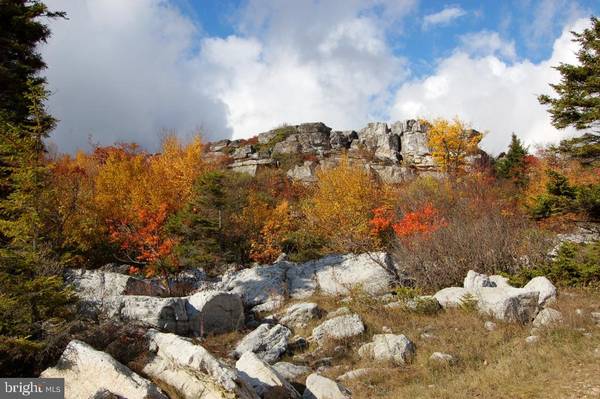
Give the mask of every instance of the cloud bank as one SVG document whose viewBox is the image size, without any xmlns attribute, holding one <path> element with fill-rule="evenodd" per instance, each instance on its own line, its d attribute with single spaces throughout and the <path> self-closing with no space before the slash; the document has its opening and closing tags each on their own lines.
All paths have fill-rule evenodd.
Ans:
<svg viewBox="0 0 600 399">
<path fill-rule="evenodd" d="M 42 51 L 48 65 L 47 76 L 53 95 L 49 102 L 50 111 L 62 121 L 52 138 L 64 152 L 86 147 L 90 136 L 104 145 L 117 141 L 136 141 L 152 149 L 156 148 L 162 129 L 173 129 L 185 137 L 199 128 L 208 139 L 248 137 L 283 123 L 322 121 L 336 129 L 357 129 L 374 120 L 392 120 L 416 117 L 459 116 L 478 129 L 489 131 L 483 146 L 494 153 L 503 150 L 513 130 L 531 144 L 559 139 L 561 134 L 550 126 L 548 115 L 535 99 L 538 94 L 549 92 L 548 83 L 559 79 L 552 67 L 560 62 L 574 62 L 574 49 L 568 30 L 584 28 L 585 19 L 565 28 L 562 36 L 555 41 L 552 57 L 537 64 L 517 57 L 514 42 L 504 40 L 496 31 L 469 32 L 460 38 L 458 47 L 446 58 L 438 60 L 432 75 L 415 79 L 411 71 L 411 61 L 400 55 L 390 38 L 402 34 L 405 20 L 418 11 L 415 0 L 347 0 L 342 8 L 337 1 L 297 2 L 248 1 L 235 18 L 235 34 L 227 37 L 212 37 L 168 0 L 46 0 L 50 8 L 68 11 L 69 21 L 51 21 L 52 37 Z M 446 7 L 442 12 L 427 16 L 431 28 L 461 15 L 464 10 L 448 12 Z"/>
</svg>

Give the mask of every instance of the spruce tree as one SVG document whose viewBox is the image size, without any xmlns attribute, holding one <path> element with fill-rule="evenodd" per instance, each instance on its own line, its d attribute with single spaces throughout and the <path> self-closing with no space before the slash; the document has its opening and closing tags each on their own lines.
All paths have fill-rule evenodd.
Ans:
<svg viewBox="0 0 600 399">
<path fill-rule="evenodd" d="M 527 184 L 527 175 L 525 158 L 528 153 L 527 149 L 518 137 L 513 132 L 508 151 L 504 156 L 496 162 L 495 169 L 498 176 L 507 179 L 512 179 L 517 185 L 522 187 Z"/>
<path fill-rule="evenodd" d="M 537 97 L 541 104 L 549 105 L 548 111 L 551 115 L 553 125 L 560 129 L 572 126 L 579 130 L 592 129 L 596 134 L 600 133 L 600 20 L 596 17 L 591 17 L 591 27 L 586 29 L 582 33 L 572 32 L 574 36 L 573 41 L 579 43 L 580 47 L 577 53 L 579 64 L 575 65 L 562 63 L 555 68 L 561 73 L 561 83 L 550 85 L 558 95 L 555 99 L 547 95 Z"/>
</svg>

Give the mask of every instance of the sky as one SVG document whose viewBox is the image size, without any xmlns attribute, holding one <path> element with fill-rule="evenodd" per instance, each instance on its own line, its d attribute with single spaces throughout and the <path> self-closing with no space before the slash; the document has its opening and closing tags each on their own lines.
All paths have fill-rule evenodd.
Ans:
<svg viewBox="0 0 600 399">
<path fill-rule="evenodd" d="M 586 29 L 591 15 L 600 15 L 600 3 L 594 0 L 439 1 L 403 0 L 45 0 L 50 9 L 67 11 L 68 20 L 49 20 L 52 36 L 40 49 L 48 67 L 45 72 L 52 94 L 48 101 L 49 111 L 61 121 L 50 139 L 64 152 L 90 148 L 91 143 L 107 145 L 117 141 L 134 141 L 153 151 L 167 131 L 188 138 L 199 132 L 207 140 L 247 138 L 281 125 L 321 121 L 336 130 L 359 130 L 369 122 L 424 118 L 459 118 L 486 135 L 481 146 L 495 155 L 505 149 L 513 132 L 531 146 L 557 141 L 576 132 L 552 128 L 546 110 L 536 100 L 538 94 L 553 93 L 548 85 L 561 79 L 554 67 L 561 62 L 576 63 L 576 46 L 569 31 Z"/>
</svg>

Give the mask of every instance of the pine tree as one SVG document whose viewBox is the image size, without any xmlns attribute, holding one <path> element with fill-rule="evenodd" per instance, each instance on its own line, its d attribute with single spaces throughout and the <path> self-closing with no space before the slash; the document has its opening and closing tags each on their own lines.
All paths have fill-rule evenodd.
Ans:
<svg viewBox="0 0 600 399">
<path fill-rule="evenodd" d="M 504 157 L 503 157 L 496 162 L 495 168 L 498 176 L 507 179 L 512 179 L 517 185 L 522 187 L 527 184 L 526 164 L 525 160 L 528 153 L 527 148 L 523 146 L 523 144 L 519 138 L 513 133 L 511 138 L 511 142 L 508 150 Z"/>
<path fill-rule="evenodd" d="M 537 97 L 541 104 L 549 105 L 548 111 L 551 115 L 553 125 L 560 129 L 572 126 L 579 130 L 592 129 L 599 133 L 600 125 L 600 20 L 596 17 L 591 17 L 591 27 L 586 29 L 582 33 L 572 32 L 574 37 L 573 41 L 579 43 L 580 47 L 577 56 L 579 64 L 575 65 L 562 63 L 554 68 L 559 71 L 562 77 L 560 83 L 550 85 L 558 95 L 555 99 L 547 95 Z"/>
</svg>

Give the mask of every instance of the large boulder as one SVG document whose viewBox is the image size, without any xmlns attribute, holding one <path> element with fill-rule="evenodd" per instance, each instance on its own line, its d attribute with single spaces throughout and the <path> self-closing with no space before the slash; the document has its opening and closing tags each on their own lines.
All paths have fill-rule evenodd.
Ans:
<svg viewBox="0 0 600 399">
<path fill-rule="evenodd" d="M 320 344 L 330 339 L 336 340 L 340 339 L 349 338 L 362 334 L 365 330 L 364 324 L 358 314 L 353 314 L 349 315 L 344 315 L 332 318 L 325 321 L 312 330 L 312 338 Z"/>
<path fill-rule="evenodd" d="M 351 145 L 351 149 L 356 150 L 363 149 L 371 152 L 376 159 L 393 163 L 397 163 L 400 158 L 400 137 L 389 129 L 386 123 L 379 122 L 369 123 L 369 124 L 358 132 L 358 139 L 354 140 Z"/>
<path fill-rule="evenodd" d="M 389 254 L 381 252 L 376 252 L 357 255 L 352 254 L 327 256 L 318 260 L 304 263 L 288 269 L 287 275 L 290 295 L 294 298 L 303 298 L 314 294 L 317 290 L 328 295 L 347 295 L 354 288 L 360 288 L 371 295 L 375 295 L 383 293 L 391 288 L 395 282 L 396 267 Z"/>
<path fill-rule="evenodd" d="M 104 311 L 109 318 L 117 319 L 126 322 L 136 322 L 150 326 L 166 332 L 171 332 L 184 335 L 189 333 L 189 323 L 187 311 L 187 300 L 184 298 L 162 298 L 146 296 L 137 296 L 123 295 L 111 298 L 104 306 Z"/>
<path fill-rule="evenodd" d="M 287 266 L 284 262 L 271 265 L 259 266 L 225 274 L 218 286 L 218 290 L 227 291 L 241 296 L 244 305 L 251 307 L 269 302 L 274 303 L 282 303 L 286 296 L 287 287 L 286 274 Z"/>
<path fill-rule="evenodd" d="M 392 132 L 400 136 L 400 141 L 401 153 L 403 161 L 420 169 L 430 169 L 435 166 L 428 143 L 427 134 L 425 125 L 416 120 L 407 120 L 394 123 L 391 127 Z"/>
<path fill-rule="evenodd" d="M 165 395 L 152 383 L 134 372 L 107 354 L 96 350 L 85 343 L 74 339 L 69 343 L 55 367 L 47 369 L 41 373 L 40 378 L 63 378 L 65 383 L 65 398 L 69 399 L 92 398 L 99 392 L 110 392 L 121 397 L 132 399 L 168 399 Z"/>
<path fill-rule="evenodd" d="M 351 399 L 351 394 L 349 390 L 332 380 L 315 373 L 313 373 L 307 377 L 306 384 L 306 389 L 302 397 L 304 399 Z"/>
<path fill-rule="evenodd" d="M 187 311 L 190 329 L 195 335 L 203 336 L 204 334 L 229 332 L 237 330 L 243 325 L 244 317 L 244 311 L 241 299 L 239 295 L 227 292 L 211 291 L 201 291 L 189 297 L 187 301 Z"/>
<path fill-rule="evenodd" d="M 550 327 L 554 326 L 558 324 L 562 323 L 563 319 L 562 315 L 559 311 L 550 308 L 546 308 L 541 310 L 534 320 L 532 324 L 534 328 Z"/>
<path fill-rule="evenodd" d="M 461 287 L 449 287 L 441 290 L 437 292 L 433 296 L 443 308 L 453 308 L 458 307 L 462 304 L 464 299 L 471 295 L 469 290 L 465 288 Z"/>
<path fill-rule="evenodd" d="M 237 345 L 233 353 L 238 358 L 247 352 L 253 352 L 261 359 L 270 364 L 276 362 L 287 349 L 289 340 L 292 335 L 291 331 L 286 327 L 279 324 L 272 326 L 266 323 L 261 325 L 242 339 Z"/>
<path fill-rule="evenodd" d="M 543 276 L 538 276 L 530 280 L 523 288 L 523 289 L 527 291 L 538 292 L 539 296 L 538 300 L 540 306 L 544 306 L 552 303 L 556 301 L 557 294 L 557 290 L 555 286 L 550 282 L 550 280 Z"/>
<path fill-rule="evenodd" d="M 279 323 L 292 328 L 300 328 L 305 326 L 308 322 L 321 316 L 321 311 L 316 303 L 308 303 L 304 302 L 291 305 L 285 310 L 279 319 Z"/>
<path fill-rule="evenodd" d="M 301 396 L 295 388 L 281 375 L 272 367 L 261 359 L 255 354 L 251 352 L 245 352 L 236 363 L 236 368 L 240 373 L 241 377 L 256 391 L 260 397 L 288 399 L 299 399 Z"/>
<path fill-rule="evenodd" d="M 362 357 L 371 358 L 377 361 L 389 361 L 399 365 L 410 363 L 413 359 L 416 352 L 416 345 L 404 335 L 386 334 L 375 334 L 373 338 L 372 342 L 364 345 L 359 348 L 359 355 Z"/>
<path fill-rule="evenodd" d="M 194 344 L 191 340 L 172 334 L 161 333 L 155 330 L 149 330 L 146 335 L 149 341 L 151 357 L 148 363 L 143 367 L 143 373 L 169 387 L 170 391 L 175 391 L 177 396 L 186 399 L 227 399 L 231 398 L 250 399 L 258 398 L 254 391 L 239 374 L 216 358 L 200 345 Z"/>
<path fill-rule="evenodd" d="M 477 300 L 477 306 L 480 313 L 490 315 L 500 320 L 511 322 L 529 323 L 534 319 L 539 309 L 538 303 L 539 293 L 535 291 L 526 291 L 511 287 L 488 287 L 477 290 L 475 293 Z"/>
</svg>

